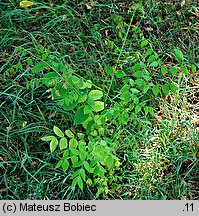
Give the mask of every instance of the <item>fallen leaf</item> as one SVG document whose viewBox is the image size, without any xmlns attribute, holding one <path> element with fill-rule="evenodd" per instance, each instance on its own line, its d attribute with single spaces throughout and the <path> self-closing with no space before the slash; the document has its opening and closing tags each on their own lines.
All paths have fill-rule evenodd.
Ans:
<svg viewBox="0 0 199 216">
<path fill-rule="evenodd" d="M 34 5 L 34 3 L 30 1 L 24 0 L 22 1 L 21 1 L 19 5 L 24 8 L 30 7 L 30 6 Z"/>
<path fill-rule="evenodd" d="M 153 28 L 147 27 L 144 29 L 147 31 L 153 31 Z"/>
<path fill-rule="evenodd" d="M 185 4 L 187 2 L 184 0 L 182 0 L 181 5 L 182 8 Z"/>
<path fill-rule="evenodd" d="M 87 10 L 91 10 L 92 8 L 90 5 L 86 4 L 86 6 Z"/>
<path fill-rule="evenodd" d="M 0 193 L 5 192 L 6 192 L 6 188 L 2 188 L 4 189 L 0 189 Z"/>
<path fill-rule="evenodd" d="M 107 38 L 108 37 L 109 39 L 110 35 L 110 30 L 105 30 L 105 34 Z"/>
</svg>

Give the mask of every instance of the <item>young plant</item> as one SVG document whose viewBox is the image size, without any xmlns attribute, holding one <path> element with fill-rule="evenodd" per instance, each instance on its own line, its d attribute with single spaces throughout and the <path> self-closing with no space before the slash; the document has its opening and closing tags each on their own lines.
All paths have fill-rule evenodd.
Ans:
<svg viewBox="0 0 199 216">
<path fill-rule="evenodd" d="M 68 171 L 72 172 L 71 181 L 71 189 L 74 189 L 77 184 L 79 188 L 83 190 L 85 184 L 89 185 L 92 187 L 97 186 L 98 190 L 96 194 L 97 196 L 101 193 L 108 193 L 109 189 L 107 185 L 113 181 L 113 177 L 110 177 L 110 173 L 112 176 L 117 168 L 118 169 L 120 165 L 119 159 L 115 154 L 116 149 L 113 148 L 113 144 L 110 146 L 106 140 L 101 138 L 101 133 L 103 133 L 100 126 L 98 132 L 96 129 L 91 131 L 87 138 L 84 133 L 80 133 L 74 134 L 71 130 L 67 129 L 64 133 L 58 127 L 54 126 L 53 130 L 55 135 L 46 136 L 41 138 L 44 141 L 50 142 L 50 151 L 53 152 L 58 148 L 61 156 L 55 168 L 61 167 L 65 173 Z M 94 119 L 96 125 L 99 125 L 99 118 Z M 116 177 L 114 180 L 116 181 Z"/>
<path fill-rule="evenodd" d="M 119 159 L 116 155 L 116 148 L 115 143 L 109 142 L 106 139 L 104 129 L 105 122 L 102 124 L 102 117 L 97 114 L 104 109 L 104 102 L 101 100 L 103 96 L 103 92 L 98 89 L 92 89 L 93 85 L 90 80 L 85 80 L 76 74 L 74 70 L 66 68 L 63 64 L 56 62 L 52 59 L 39 62 L 34 66 L 32 68 L 32 72 L 37 74 L 45 71 L 48 69 L 53 71 L 45 73 L 43 77 L 38 80 L 43 82 L 49 89 L 52 99 L 56 101 L 65 110 L 74 113 L 74 117 L 73 126 L 82 125 L 82 129 L 79 133 L 75 134 L 68 128 L 64 133 L 55 125 L 53 129 L 55 135 L 46 136 L 41 138 L 44 141 L 50 142 L 50 151 L 53 152 L 59 148 L 60 158 L 56 166 L 57 168 L 61 167 L 65 173 L 68 171 L 72 172 L 71 181 L 71 188 L 73 189 L 77 186 L 82 190 L 85 184 L 98 187 L 97 196 L 101 193 L 108 193 L 108 184 L 117 179 L 113 175 L 120 165 Z"/>
</svg>

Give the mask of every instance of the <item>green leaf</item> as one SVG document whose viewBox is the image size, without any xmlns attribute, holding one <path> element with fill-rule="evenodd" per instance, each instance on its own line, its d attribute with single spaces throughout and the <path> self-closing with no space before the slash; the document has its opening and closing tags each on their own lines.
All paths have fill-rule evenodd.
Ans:
<svg viewBox="0 0 199 216">
<path fill-rule="evenodd" d="M 147 75 L 144 75 L 143 77 L 147 82 L 151 80 L 152 79 L 151 76 Z"/>
<path fill-rule="evenodd" d="M 158 61 L 154 61 L 149 65 L 152 67 L 158 67 L 159 66 L 159 62 Z"/>
<path fill-rule="evenodd" d="M 131 88 L 132 95 L 133 93 L 134 95 L 139 93 L 139 90 L 135 88 Z"/>
<path fill-rule="evenodd" d="M 170 85 L 168 84 L 164 84 L 162 87 L 163 93 L 167 95 L 169 94 L 170 89 Z"/>
<path fill-rule="evenodd" d="M 184 57 L 184 56 L 181 50 L 176 48 L 175 50 L 174 48 L 174 54 L 177 60 L 179 61 L 183 61 Z"/>
<path fill-rule="evenodd" d="M 158 95 L 159 91 L 160 93 L 159 85 L 154 85 L 152 89 L 152 91 L 154 95 Z"/>
<path fill-rule="evenodd" d="M 69 89 L 65 88 L 63 83 L 57 83 L 53 89 L 52 94 L 53 98 L 56 99 L 66 98 L 67 95 L 69 91 Z"/>
<path fill-rule="evenodd" d="M 80 140 L 78 144 L 78 148 L 81 152 L 86 153 L 86 142 L 85 142 L 81 140 Z M 83 138 L 80 139 L 83 139 L 84 137 L 84 136 L 83 134 Z"/>
<path fill-rule="evenodd" d="M 99 112 L 103 110 L 104 108 L 104 102 L 100 101 L 95 101 L 94 105 L 92 107 L 95 112 Z"/>
<path fill-rule="evenodd" d="M 132 98 L 134 104 L 137 105 L 139 102 L 139 98 L 135 95 L 133 95 Z"/>
<path fill-rule="evenodd" d="M 153 117 L 154 115 L 154 111 L 152 107 L 148 107 L 149 112 Z"/>
<path fill-rule="evenodd" d="M 117 78 L 122 78 L 126 76 L 126 75 L 123 70 L 117 70 L 115 74 Z"/>
<path fill-rule="evenodd" d="M 69 154 L 69 150 L 64 150 L 63 154 L 63 158 L 68 158 Z"/>
<path fill-rule="evenodd" d="M 104 190 L 104 187 L 99 187 L 96 194 L 97 197 L 104 192 L 105 188 Z"/>
<path fill-rule="evenodd" d="M 161 69 L 162 74 L 165 75 L 166 74 L 168 70 L 167 66 L 162 66 Z"/>
<path fill-rule="evenodd" d="M 128 103 L 130 101 L 131 97 L 130 91 L 126 91 L 122 93 L 120 97 L 122 101 L 123 99 L 124 103 Z"/>
<path fill-rule="evenodd" d="M 78 157 L 77 156 L 73 156 L 71 157 L 71 161 L 74 167 L 75 166 L 76 166 L 78 162 Z"/>
<path fill-rule="evenodd" d="M 71 78 L 71 82 L 72 80 L 73 84 L 77 84 L 79 80 L 80 79 L 76 76 L 72 75 Z"/>
<path fill-rule="evenodd" d="M 34 73 L 38 73 L 44 70 L 45 67 L 46 69 L 47 65 L 45 62 L 39 62 L 37 63 L 36 64 L 32 69 L 33 74 Z"/>
<path fill-rule="evenodd" d="M 128 91 L 130 88 L 131 87 L 127 84 L 125 84 L 121 89 L 120 91 L 123 92 Z"/>
<path fill-rule="evenodd" d="M 62 159 L 60 160 L 59 160 L 55 167 L 56 169 L 60 167 L 61 167 L 62 163 L 63 163 L 63 159 Z"/>
<path fill-rule="evenodd" d="M 134 71 L 137 71 L 141 69 L 141 65 L 138 63 L 136 64 L 132 67 L 133 72 Z"/>
<path fill-rule="evenodd" d="M 72 149 L 76 149 L 78 145 L 78 141 L 74 138 L 72 138 L 71 140 L 70 138 L 69 144 L 69 148 Z"/>
<path fill-rule="evenodd" d="M 181 68 L 182 66 L 182 72 L 184 72 L 188 77 L 189 75 L 189 71 L 186 65 L 182 65 Z"/>
<path fill-rule="evenodd" d="M 153 52 L 154 51 L 150 48 L 148 49 L 147 50 L 145 56 L 146 54 L 146 57 L 151 55 Z"/>
<path fill-rule="evenodd" d="M 129 82 L 131 86 L 134 86 L 135 82 L 134 80 L 130 79 Z"/>
<path fill-rule="evenodd" d="M 41 140 L 44 141 L 50 141 L 56 137 L 52 136 L 45 136 L 47 137 L 42 137 Z"/>
<path fill-rule="evenodd" d="M 65 110 L 68 111 L 73 110 L 77 105 L 78 104 L 77 101 L 71 100 L 73 101 L 65 103 L 64 101 L 64 104 L 62 100 L 61 100 L 57 102 L 59 103 L 58 104 L 62 105 Z M 65 100 L 67 100 L 66 98 Z"/>
<path fill-rule="evenodd" d="M 145 93 L 149 90 L 150 86 L 149 85 L 145 85 L 143 88 L 143 93 Z"/>
<path fill-rule="evenodd" d="M 61 140 L 59 142 L 60 151 L 61 150 L 66 149 L 68 145 L 67 139 L 65 137 L 61 138 Z"/>
<path fill-rule="evenodd" d="M 60 137 L 64 137 L 64 134 L 58 127 L 54 126 L 53 129 L 54 133 L 58 136 Z"/>
<path fill-rule="evenodd" d="M 53 60 L 57 58 L 56 57 L 55 55 L 49 55 L 49 59 Z"/>
<path fill-rule="evenodd" d="M 129 105 L 129 111 L 132 111 L 134 109 L 135 105 L 136 104 L 132 103 Z M 118 115 L 117 114 L 117 116 L 118 116 Z"/>
<path fill-rule="evenodd" d="M 26 61 L 31 67 L 33 64 L 33 63 L 32 59 L 28 58 Z"/>
<path fill-rule="evenodd" d="M 107 171 L 100 165 L 96 165 L 96 167 L 94 169 L 94 178 L 95 176 L 102 177 L 103 177 L 105 172 Z"/>
<path fill-rule="evenodd" d="M 80 189 L 83 190 L 83 182 L 81 177 L 79 175 L 78 178 L 77 182 Z"/>
<path fill-rule="evenodd" d="M 104 68 L 105 72 L 110 75 L 113 73 L 113 68 L 114 67 L 108 66 Z"/>
<path fill-rule="evenodd" d="M 140 70 L 139 70 L 134 73 L 133 74 L 134 77 L 138 78 L 143 76 L 143 72 Z"/>
<path fill-rule="evenodd" d="M 71 184 L 71 189 L 74 189 L 78 181 L 79 177 L 78 175 L 75 179 L 74 178 Z"/>
<path fill-rule="evenodd" d="M 93 124 L 94 126 L 94 121 L 92 120 L 90 121 L 89 121 L 86 127 L 86 132 L 88 135 L 91 131 Z"/>
<path fill-rule="evenodd" d="M 103 92 L 98 90 L 93 90 L 89 92 L 88 96 L 94 100 L 98 100 L 99 99 L 103 96 Z"/>
<path fill-rule="evenodd" d="M 91 88 L 92 86 L 92 81 L 91 80 L 87 80 L 85 84 L 86 88 Z"/>
<path fill-rule="evenodd" d="M 70 138 L 74 138 L 74 135 L 68 128 L 65 132 L 66 136 Z"/>
<path fill-rule="evenodd" d="M 89 177 L 86 182 L 87 185 L 91 186 L 93 184 L 91 179 Z"/>
<path fill-rule="evenodd" d="M 77 133 L 78 138 L 80 139 L 84 139 L 84 135 L 85 136 L 83 133 Z M 79 144 L 83 143 L 84 142 L 80 142 Z"/>
<path fill-rule="evenodd" d="M 86 161 L 83 162 L 83 163 L 86 170 L 90 173 L 91 169 L 89 163 Z"/>
<path fill-rule="evenodd" d="M 53 72 L 48 72 L 50 73 L 46 73 L 42 79 L 43 82 L 47 87 L 55 85 L 59 76 L 57 73 Z"/>
<path fill-rule="evenodd" d="M 86 151 L 81 151 L 79 154 L 80 160 L 83 161 L 86 159 L 87 153 Z"/>
<path fill-rule="evenodd" d="M 113 167 L 114 161 L 112 156 L 111 155 L 106 158 L 106 162 L 105 162 L 108 168 L 111 169 Z"/>
<path fill-rule="evenodd" d="M 152 55 L 148 58 L 147 62 L 150 63 L 155 61 L 157 57 L 158 56 Z"/>
<path fill-rule="evenodd" d="M 67 159 L 64 159 L 62 164 L 62 168 L 64 172 L 66 172 L 69 166 L 69 163 Z"/>
<path fill-rule="evenodd" d="M 87 101 L 89 106 L 93 106 L 95 102 L 92 98 L 88 98 L 88 100 Z"/>
<path fill-rule="evenodd" d="M 77 155 L 79 156 L 80 152 L 76 149 L 74 148 L 70 148 L 70 151 L 72 156 Z"/>
<path fill-rule="evenodd" d="M 178 90 L 178 87 L 173 83 L 170 84 L 170 88 L 173 94 L 174 93 Z"/>
<path fill-rule="evenodd" d="M 174 77 L 177 73 L 177 68 L 178 67 L 174 66 L 170 69 L 170 72 Z"/>
<path fill-rule="evenodd" d="M 136 79 L 135 83 L 139 86 L 145 85 L 144 84 L 144 80 L 142 79 Z"/>
<path fill-rule="evenodd" d="M 92 107 L 89 105 L 85 105 L 84 108 L 84 114 L 88 114 L 92 113 Z"/>
<path fill-rule="evenodd" d="M 146 105 L 144 108 L 145 116 L 147 116 L 149 111 L 149 109 Z"/>
<path fill-rule="evenodd" d="M 39 85 L 41 80 L 39 79 L 38 78 L 35 82 L 36 89 Z"/>
<path fill-rule="evenodd" d="M 141 54 L 139 51 L 136 51 L 133 56 L 135 56 L 133 57 L 137 60 L 140 60 Z"/>
<path fill-rule="evenodd" d="M 75 114 L 74 119 L 74 125 L 82 124 L 88 119 L 89 115 L 88 114 L 84 114 L 84 107 L 83 107 L 79 109 L 78 109 Z"/>
<path fill-rule="evenodd" d="M 17 68 L 22 70 L 23 69 L 23 65 L 20 63 L 19 62 L 16 66 Z"/>
<path fill-rule="evenodd" d="M 86 180 L 86 176 L 85 171 L 82 167 L 80 170 L 80 174 L 83 180 L 85 181 Z"/>
<path fill-rule="evenodd" d="M 64 65 L 60 62 L 54 61 L 49 62 L 51 63 L 51 67 L 56 71 L 60 73 L 61 71 L 62 73 L 66 70 L 66 66 Z M 50 58 L 54 56 L 49 56 Z"/>
<path fill-rule="evenodd" d="M 140 112 L 142 107 L 138 105 L 135 107 L 135 112 L 136 114 Z"/>
<path fill-rule="evenodd" d="M 55 150 L 58 145 L 58 140 L 55 138 L 51 140 L 50 144 L 50 148 L 51 154 L 54 150 L 55 152 Z"/>
<path fill-rule="evenodd" d="M 82 167 L 83 163 L 83 161 L 79 161 L 76 165 L 75 167 L 74 165 L 75 168 L 80 167 Z"/>
<path fill-rule="evenodd" d="M 191 68 L 192 73 L 196 73 L 197 70 L 195 64 L 194 66 L 192 63 Z"/>
<path fill-rule="evenodd" d="M 44 60 L 49 56 L 45 53 L 43 53 L 42 56 L 42 60 Z"/>
<path fill-rule="evenodd" d="M 149 41 L 145 40 L 141 42 L 141 48 L 142 48 L 148 45 L 148 42 Z"/>
<path fill-rule="evenodd" d="M 77 172 L 76 170 L 72 176 L 72 180 L 73 179 L 77 176 L 80 175 L 80 169 L 77 170 Z"/>
</svg>

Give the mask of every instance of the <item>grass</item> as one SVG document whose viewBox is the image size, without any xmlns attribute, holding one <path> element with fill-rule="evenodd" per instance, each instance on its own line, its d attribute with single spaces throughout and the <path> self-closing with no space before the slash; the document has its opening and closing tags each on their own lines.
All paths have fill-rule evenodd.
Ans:
<svg viewBox="0 0 199 216">
<path fill-rule="evenodd" d="M 178 199 L 199 199 L 199 169 L 198 152 L 199 148 L 198 107 L 198 71 L 191 79 L 184 76 L 166 79 L 172 79 L 180 85 L 180 91 L 169 96 L 149 97 L 151 106 L 155 108 L 155 117 L 140 116 L 138 123 L 115 126 L 111 123 L 107 126 L 111 132 L 109 139 L 120 142 L 117 154 L 121 161 L 123 167 L 115 174 L 118 178 L 117 183 L 113 184 L 106 196 L 95 196 L 96 189 L 84 184 L 84 191 L 77 188 L 73 190 L 70 189 L 70 179 L 72 171 L 65 174 L 62 170 L 54 168 L 58 157 L 58 153 L 50 153 L 48 144 L 41 141 L 41 137 L 51 132 L 54 125 L 63 128 L 72 127 L 73 113 L 66 112 L 52 100 L 48 98 L 49 93 L 43 84 L 33 85 L 27 89 L 27 83 L 34 79 L 35 75 L 28 68 L 26 62 L 27 58 L 31 58 L 34 64 L 41 58 L 41 45 L 48 50 L 50 55 L 56 56 L 57 60 L 64 63 L 86 79 L 90 79 L 106 93 L 106 98 L 107 107 L 112 107 L 118 100 L 117 93 L 123 83 L 118 81 L 111 75 L 106 72 L 106 67 L 115 66 L 129 74 L 135 61 L 133 57 L 134 53 L 139 50 L 140 42 L 144 36 L 159 54 L 165 65 L 171 65 L 176 64 L 172 54 L 174 48 L 178 47 L 183 51 L 187 64 L 195 64 L 198 70 L 198 29 L 197 25 L 198 9 L 197 1 L 187 2 L 182 8 L 179 2 L 163 1 L 138 1 L 138 7 L 133 17 L 128 11 L 132 1 L 98 1 L 92 6 L 92 2 L 55 0 L 50 2 L 43 1 L 35 2 L 35 5 L 27 9 L 23 9 L 18 6 L 20 1 L 8 0 L 0 2 L 1 25 L 0 32 L 0 65 L 0 124 L 0 199 Z M 158 71 L 154 71 L 156 78 L 160 83 L 164 81 Z"/>
</svg>

